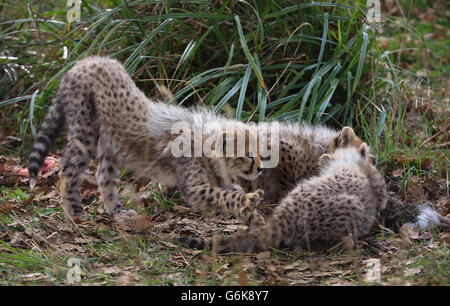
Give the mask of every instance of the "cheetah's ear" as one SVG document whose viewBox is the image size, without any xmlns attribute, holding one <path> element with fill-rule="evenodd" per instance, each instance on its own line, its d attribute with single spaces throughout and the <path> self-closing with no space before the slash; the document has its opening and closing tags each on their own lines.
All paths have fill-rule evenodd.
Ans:
<svg viewBox="0 0 450 306">
<path fill-rule="evenodd" d="M 351 127 L 346 126 L 346 127 L 343 128 L 340 134 L 340 146 L 342 147 L 346 147 L 357 137 L 354 131 Z"/>
<path fill-rule="evenodd" d="M 367 144 L 363 142 L 360 146 L 358 150 L 360 154 L 364 160 L 365 161 L 367 161 L 369 156 L 369 148 Z"/>
<path fill-rule="evenodd" d="M 324 154 L 320 156 L 319 161 L 319 166 L 325 166 L 331 159 L 331 155 L 329 154 Z"/>
</svg>

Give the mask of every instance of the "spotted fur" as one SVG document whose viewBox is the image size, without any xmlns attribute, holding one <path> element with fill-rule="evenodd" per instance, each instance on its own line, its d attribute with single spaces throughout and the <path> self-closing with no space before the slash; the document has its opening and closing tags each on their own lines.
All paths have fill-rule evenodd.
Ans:
<svg viewBox="0 0 450 306">
<path fill-rule="evenodd" d="M 386 204 L 386 186 L 383 178 L 371 163 L 368 146 L 363 142 L 358 149 L 353 147 L 337 148 L 334 153 L 322 155 L 319 161 L 320 170 L 319 175 L 300 182 L 281 202 L 267 222 L 263 226 L 251 228 L 246 231 L 241 231 L 229 236 L 217 236 L 213 239 L 206 240 L 186 237 L 176 237 L 173 241 L 189 247 L 202 248 L 211 248 L 215 239 L 217 251 L 221 253 L 234 252 L 260 252 L 272 248 L 279 249 L 285 247 L 294 249 L 299 248 L 314 249 L 329 248 L 344 242 L 353 246 L 356 241 L 367 236 L 380 210 L 384 209 Z"/>
<path fill-rule="evenodd" d="M 131 215 L 135 212 L 124 210 L 117 188 L 120 167 L 124 166 L 135 173 L 137 177 L 152 179 L 168 186 L 180 189 L 186 202 L 196 209 L 206 206 L 219 207 L 248 223 L 247 215 L 255 216 L 253 210 L 263 197 L 261 189 L 247 194 L 236 183 L 239 177 L 247 180 L 256 178 L 261 170 L 261 162 L 258 156 L 254 157 L 247 156 L 234 158 L 176 157 L 167 153 L 168 144 L 174 140 L 167 135 L 175 123 L 183 123 L 192 128 L 200 121 L 206 137 L 212 130 L 222 129 L 232 123 L 236 133 L 245 133 L 248 138 L 255 128 L 249 125 L 226 119 L 207 110 L 189 109 L 149 99 L 139 90 L 122 65 L 114 59 L 98 57 L 89 57 L 76 63 L 62 78 L 58 87 L 54 101 L 37 135 L 29 160 L 30 185 L 33 187 L 36 183 L 40 167 L 66 122 L 68 127 L 67 142 L 62 160 L 61 181 L 61 189 L 64 211 L 72 218 L 85 218 L 80 195 L 81 174 L 87 169 L 89 161 L 97 155 L 99 163 L 96 175 L 98 185 L 107 213 L 115 215 Z"/>
<path fill-rule="evenodd" d="M 293 123 L 280 123 L 279 142 L 279 162 L 276 168 L 264 168 L 261 176 L 256 180 L 251 182 L 253 186 L 249 190 L 257 188 L 263 189 L 265 193 L 265 202 L 278 203 L 300 181 L 318 174 L 319 170 L 319 157 L 326 153 L 333 153 L 337 148 L 353 147 L 357 148 L 362 144 L 362 140 L 356 135 L 352 128 L 348 127 L 344 127 L 340 132 L 321 125 L 311 126 L 306 124 L 300 125 Z M 249 185 L 249 183 L 243 181 L 242 185 Z"/>
</svg>

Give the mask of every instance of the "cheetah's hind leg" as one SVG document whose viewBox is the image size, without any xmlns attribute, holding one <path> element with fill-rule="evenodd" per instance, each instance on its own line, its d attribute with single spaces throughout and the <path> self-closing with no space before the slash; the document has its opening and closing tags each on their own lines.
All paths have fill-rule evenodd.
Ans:
<svg viewBox="0 0 450 306">
<path fill-rule="evenodd" d="M 88 165 L 91 152 L 86 145 L 90 143 L 88 139 L 83 142 L 79 139 L 83 138 L 74 136 L 69 138 L 70 140 L 66 146 L 62 160 L 62 169 L 60 173 L 60 188 L 61 196 L 63 201 L 62 206 L 65 214 L 76 222 L 81 222 L 86 220 L 86 214 L 83 209 L 80 191 L 80 187 L 82 180 L 81 174 L 84 172 Z"/>
<path fill-rule="evenodd" d="M 121 202 L 117 187 L 120 170 L 120 166 L 118 162 L 112 142 L 112 138 L 110 138 L 106 132 L 102 132 L 98 144 L 97 152 L 98 152 L 99 163 L 96 175 L 99 190 L 104 203 L 106 214 L 113 215 L 117 218 L 120 219 L 136 215 L 135 210 L 126 210 Z"/>
</svg>

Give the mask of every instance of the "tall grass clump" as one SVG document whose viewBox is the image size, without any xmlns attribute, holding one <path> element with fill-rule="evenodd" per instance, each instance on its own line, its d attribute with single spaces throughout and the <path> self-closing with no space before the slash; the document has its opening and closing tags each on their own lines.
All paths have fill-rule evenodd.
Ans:
<svg viewBox="0 0 450 306">
<path fill-rule="evenodd" d="M 186 105 L 201 104 L 244 121 L 293 120 L 328 124 L 337 127 L 354 124 L 362 128 L 368 139 L 382 134 L 390 108 L 377 98 L 390 95 L 395 89 L 398 76 L 388 54 L 383 54 L 376 48 L 374 29 L 367 24 L 365 3 L 346 1 L 323 2 L 232 0 L 214 1 L 136 1 L 116 0 L 83 2 L 81 9 L 81 21 L 68 23 L 65 17 L 69 8 L 64 0 L 18 2 L 7 0 L 0 7 L 0 103 L 2 127 L 21 138 L 22 148 L 27 147 L 50 104 L 60 77 L 77 61 L 88 55 L 101 55 L 119 59 L 143 91 L 150 97 L 164 96 L 171 103 Z"/>
</svg>

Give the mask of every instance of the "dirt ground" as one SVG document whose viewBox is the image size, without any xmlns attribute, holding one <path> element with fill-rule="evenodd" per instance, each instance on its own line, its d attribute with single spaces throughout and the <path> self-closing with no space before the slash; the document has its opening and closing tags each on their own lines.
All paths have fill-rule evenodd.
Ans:
<svg viewBox="0 0 450 306">
<path fill-rule="evenodd" d="M 138 217 L 122 222 L 117 222 L 105 214 L 93 178 L 94 164 L 90 169 L 81 191 L 90 218 L 87 222 L 76 224 L 65 218 L 60 205 L 61 201 L 57 185 L 58 179 L 59 155 L 52 155 L 46 162 L 36 188 L 29 191 L 27 173 L 18 159 L 4 156 L 0 157 L 0 183 L 4 200 L 0 205 L 0 266 L 2 270 L 0 281 L 4 284 L 68 284 L 67 274 L 70 269 L 66 262 L 71 258 L 77 258 L 81 264 L 81 284 L 97 284 L 132 285 L 136 284 L 209 285 L 355 285 L 372 284 L 373 270 L 370 266 L 374 259 L 379 265 L 379 277 L 375 275 L 375 284 L 390 285 L 447 285 L 450 268 L 449 250 L 450 232 L 433 230 L 421 232 L 417 229 L 402 229 L 399 234 L 395 228 L 377 227 L 369 238 L 359 243 L 358 249 L 353 252 L 294 253 L 288 250 L 273 250 L 258 254 L 234 254 L 218 255 L 211 252 L 180 248 L 170 242 L 170 237 L 176 235 L 191 235 L 199 237 L 209 237 L 218 232 L 229 234 L 246 227 L 229 217 L 212 213 L 202 214 L 193 213 L 180 199 L 178 193 L 168 196 L 156 185 L 138 186 L 126 172 L 122 177 L 121 194 L 127 206 L 133 208 L 139 213 Z M 450 201 L 447 194 L 446 181 L 433 179 L 425 176 L 410 179 L 414 187 L 402 196 L 409 201 L 420 202 L 429 199 L 444 216 L 450 212 Z M 261 208 L 268 215 L 273 207 L 269 205 Z M 391 181 L 391 187 L 400 187 Z"/>
</svg>

